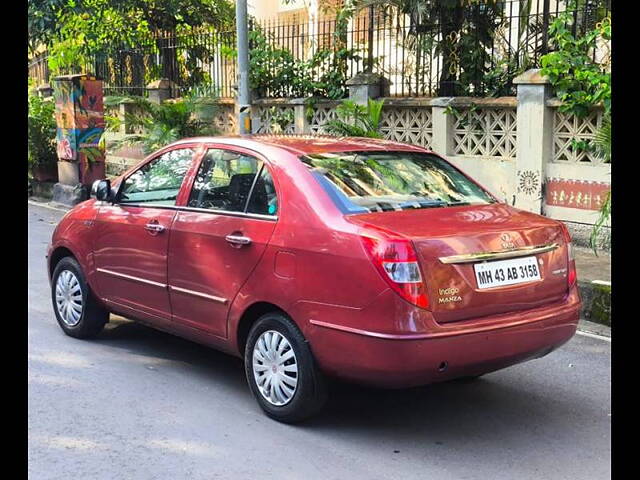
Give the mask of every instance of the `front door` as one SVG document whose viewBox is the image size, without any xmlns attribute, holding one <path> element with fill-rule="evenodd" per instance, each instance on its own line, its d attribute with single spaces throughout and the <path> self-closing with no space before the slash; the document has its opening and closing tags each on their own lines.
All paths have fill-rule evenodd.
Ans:
<svg viewBox="0 0 640 480">
<path fill-rule="evenodd" d="M 169 289 L 174 321 L 226 338 L 227 334 L 226 319 L 229 308 L 237 293 L 259 261 L 273 232 L 277 218 L 277 199 L 273 180 L 265 164 L 254 156 L 242 152 L 222 149 L 209 149 L 204 156 L 198 169 L 186 206 L 178 211 L 173 223 L 169 245 Z"/>
<path fill-rule="evenodd" d="M 171 315 L 167 281 L 167 257 L 169 230 L 176 214 L 175 205 L 179 191 L 193 160 L 194 150 L 190 148 L 178 148 L 164 153 L 148 162 L 125 178 L 115 205 L 107 204 L 102 205 L 96 218 L 96 238 L 94 252 L 99 290 L 103 298 L 114 306 L 127 308 L 132 313 L 146 319 L 158 319 L 169 320 Z"/>
</svg>

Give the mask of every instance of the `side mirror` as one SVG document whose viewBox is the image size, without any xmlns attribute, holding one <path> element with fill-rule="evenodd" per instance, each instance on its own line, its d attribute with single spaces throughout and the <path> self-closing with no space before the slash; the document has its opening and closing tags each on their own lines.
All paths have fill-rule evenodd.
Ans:
<svg viewBox="0 0 640 480">
<path fill-rule="evenodd" d="M 93 183 L 91 191 L 91 197 L 99 201 L 111 201 L 113 197 L 112 195 L 111 188 L 110 180 L 106 179 L 97 180 Z"/>
</svg>

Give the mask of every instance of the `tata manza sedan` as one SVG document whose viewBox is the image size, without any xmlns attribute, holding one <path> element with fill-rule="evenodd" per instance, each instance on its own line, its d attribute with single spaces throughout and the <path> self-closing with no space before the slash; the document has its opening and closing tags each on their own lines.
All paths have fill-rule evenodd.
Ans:
<svg viewBox="0 0 640 480">
<path fill-rule="evenodd" d="M 547 354 L 573 337 L 578 323 L 580 302 L 569 234 L 563 223 L 506 205 L 439 155 L 416 146 L 375 139 L 260 135 L 240 137 L 184 139 L 161 149 L 112 182 L 101 179 L 94 184 L 91 198 L 69 211 L 56 227 L 47 256 L 54 311 L 59 325 L 70 336 L 86 339 L 101 332 L 111 312 L 244 358 L 248 387 L 268 416 L 287 423 L 301 420 L 319 411 L 327 397 L 327 378 L 334 377 L 377 386 L 396 388 L 415 386 L 461 377 L 474 377 Z"/>
</svg>

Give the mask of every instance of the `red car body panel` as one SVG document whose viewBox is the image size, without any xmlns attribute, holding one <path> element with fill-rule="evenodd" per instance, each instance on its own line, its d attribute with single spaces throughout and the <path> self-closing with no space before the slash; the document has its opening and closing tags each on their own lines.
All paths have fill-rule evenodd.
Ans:
<svg viewBox="0 0 640 480">
<path fill-rule="evenodd" d="M 262 257 L 276 222 L 207 213 L 189 212 L 178 212 L 172 228 L 169 250 L 168 273 L 171 279 L 170 295 L 173 319 L 223 338 L 227 338 L 227 316 L 229 307 L 238 292 Z M 224 239 L 227 234 L 246 236 L 252 239 L 251 248 L 234 248 Z M 199 297 L 184 291 L 186 290 L 203 294 Z"/>
<path fill-rule="evenodd" d="M 569 340 L 577 329 L 580 301 L 576 285 L 567 285 L 568 251 L 560 222 L 500 204 L 349 215 L 343 214 L 298 158 L 303 154 L 360 150 L 399 150 L 434 153 L 421 148 L 382 140 L 251 136 L 247 137 L 190 139 L 175 143 L 154 154 L 115 181 L 113 186 L 142 164 L 171 149 L 189 146 L 196 149 L 193 164 L 184 180 L 174 208 L 120 206 L 90 200 L 74 208 L 57 226 L 49 252 L 50 270 L 62 247 L 68 249 L 79 261 L 95 294 L 114 312 L 137 319 L 156 327 L 240 356 L 249 313 L 258 306 L 273 305 L 288 314 L 304 334 L 321 369 L 328 374 L 355 381 L 391 387 L 418 385 L 460 376 L 481 374 L 545 354 Z M 278 201 L 278 217 L 267 218 L 185 208 L 197 169 L 206 148 L 223 148 L 250 154 L 264 161 L 274 180 Z M 364 250 L 362 232 L 373 226 L 414 242 L 430 303 L 426 309 L 411 305 L 390 288 Z M 470 253 L 504 250 L 505 237 L 513 248 L 557 244 L 558 248 L 538 255 L 542 281 L 481 290 L 476 287 L 472 264 L 445 264 L 440 257 Z M 251 246 L 235 247 L 224 241 L 228 234 L 239 234 L 252 238 Z M 457 288 L 460 302 L 438 302 L 440 289 Z M 143 227 L 154 220 L 167 230 L 154 236 Z M 103 273 L 100 269 L 145 279 L 149 284 Z"/>
<path fill-rule="evenodd" d="M 169 243 L 169 234 L 151 232 L 145 228 L 147 224 L 156 224 L 170 229 L 177 212 L 173 210 L 102 204 L 99 208 L 95 223 L 94 252 L 98 290 L 101 296 L 109 302 L 138 310 L 151 319 L 159 317 L 170 317 L 171 311 L 168 290 L 157 285 L 167 285 L 167 255 Z M 118 274 L 146 279 L 149 283 L 134 282 Z"/>
</svg>

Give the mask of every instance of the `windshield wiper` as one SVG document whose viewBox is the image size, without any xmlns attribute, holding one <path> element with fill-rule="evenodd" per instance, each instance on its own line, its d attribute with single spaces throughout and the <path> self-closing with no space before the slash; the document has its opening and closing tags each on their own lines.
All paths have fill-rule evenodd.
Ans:
<svg viewBox="0 0 640 480">
<path fill-rule="evenodd" d="M 414 209 L 431 208 L 435 208 L 447 206 L 446 202 L 439 200 L 431 200 L 429 201 L 416 201 L 406 202 L 399 204 L 399 207 L 403 209 L 408 209 L 412 208 Z"/>
<path fill-rule="evenodd" d="M 448 202 L 447 205 L 448 206 L 456 206 L 471 205 L 471 202 L 465 201 L 456 201 L 452 202 Z"/>
</svg>

